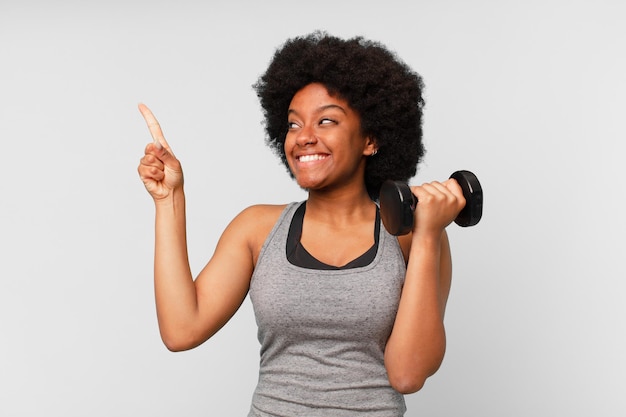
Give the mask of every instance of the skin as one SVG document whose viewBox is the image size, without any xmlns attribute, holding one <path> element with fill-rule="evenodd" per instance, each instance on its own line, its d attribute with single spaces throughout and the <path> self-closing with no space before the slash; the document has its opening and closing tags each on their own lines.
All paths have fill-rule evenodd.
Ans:
<svg viewBox="0 0 626 417">
<path fill-rule="evenodd" d="M 187 256 L 184 183 L 181 165 L 170 148 L 155 117 L 144 104 L 138 108 L 146 121 L 154 142 L 147 145 L 138 169 L 140 177 L 155 203 L 155 247 L 154 276 L 157 313 L 161 336 L 168 349 L 177 351 L 195 348 L 217 332 L 236 312 L 248 292 L 251 277 L 262 246 L 285 206 L 281 205 L 254 205 L 239 213 L 225 229 L 210 260 L 194 281 Z M 293 96 L 288 115 L 289 128 L 284 146 L 287 160 L 298 184 L 308 190 L 307 208 L 304 219 L 301 243 L 314 257 L 327 264 L 341 266 L 361 255 L 374 243 L 372 233 L 376 207 L 369 197 L 364 182 L 365 163 L 376 150 L 376 140 L 361 133 L 359 116 L 342 97 L 331 96 L 322 84 L 309 84 Z M 453 221 L 465 204 L 461 189 L 453 179 L 443 182 L 433 182 L 411 188 L 418 200 L 413 233 L 398 238 L 407 264 L 406 278 L 395 323 L 385 351 L 385 364 L 391 385 L 402 394 L 420 390 L 427 378 L 439 368 L 445 352 L 445 334 L 443 319 L 451 281 L 451 256 L 445 228 Z"/>
</svg>

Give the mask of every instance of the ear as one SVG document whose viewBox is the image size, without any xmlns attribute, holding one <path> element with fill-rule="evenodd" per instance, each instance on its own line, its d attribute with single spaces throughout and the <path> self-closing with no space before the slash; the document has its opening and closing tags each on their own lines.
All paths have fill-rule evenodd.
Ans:
<svg viewBox="0 0 626 417">
<path fill-rule="evenodd" d="M 368 135 L 365 139 L 365 146 L 363 151 L 363 155 L 366 156 L 374 156 L 378 151 L 378 146 L 375 139 Z"/>
</svg>

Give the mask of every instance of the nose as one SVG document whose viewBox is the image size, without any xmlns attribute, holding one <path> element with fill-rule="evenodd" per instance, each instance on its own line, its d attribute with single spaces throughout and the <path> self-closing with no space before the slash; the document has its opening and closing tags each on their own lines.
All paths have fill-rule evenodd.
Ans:
<svg viewBox="0 0 626 417">
<path fill-rule="evenodd" d="M 297 130 L 296 142 L 298 146 L 302 147 L 313 144 L 317 143 L 317 137 L 314 129 L 310 125 L 306 125 Z"/>
</svg>

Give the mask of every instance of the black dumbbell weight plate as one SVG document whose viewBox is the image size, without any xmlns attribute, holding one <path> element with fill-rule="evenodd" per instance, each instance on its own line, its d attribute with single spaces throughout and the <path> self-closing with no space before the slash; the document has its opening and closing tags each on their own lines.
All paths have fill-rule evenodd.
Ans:
<svg viewBox="0 0 626 417">
<path fill-rule="evenodd" d="M 483 193 L 481 185 L 477 178 L 471 171 L 461 170 L 453 173 L 450 177 L 456 180 L 462 188 L 464 196 L 466 200 L 466 204 L 464 208 L 459 214 L 455 220 L 458 225 L 464 227 L 474 226 L 479 222 L 482 216 L 483 198 Z"/>
<path fill-rule="evenodd" d="M 417 201 L 406 182 L 389 180 L 384 182 L 381 188 L 379 196 L 380 212 L 383 223 L 388 232 L 396 236 L 403 235 L 409 233 L 413 227 L 415 206 Z"/>
</svg>

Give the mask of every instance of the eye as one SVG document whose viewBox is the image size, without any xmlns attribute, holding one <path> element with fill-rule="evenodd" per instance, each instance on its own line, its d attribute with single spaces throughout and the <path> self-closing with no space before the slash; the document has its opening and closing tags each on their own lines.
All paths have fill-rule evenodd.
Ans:
<svg viewBox="0 0 626 417">
<path fill-rule="evenodd" d="M 324 125 L 336 123 L 336 121 L 332 119 L 326 118 L 322 118 L 319 123 L 320 125 Z"/>
<path fill-rule="evenodd" d="M 290 130 L 295 129 L 299 127 L 297 123 L 295 122 L 288 122 L 288 129 Z"/>
</svg>

